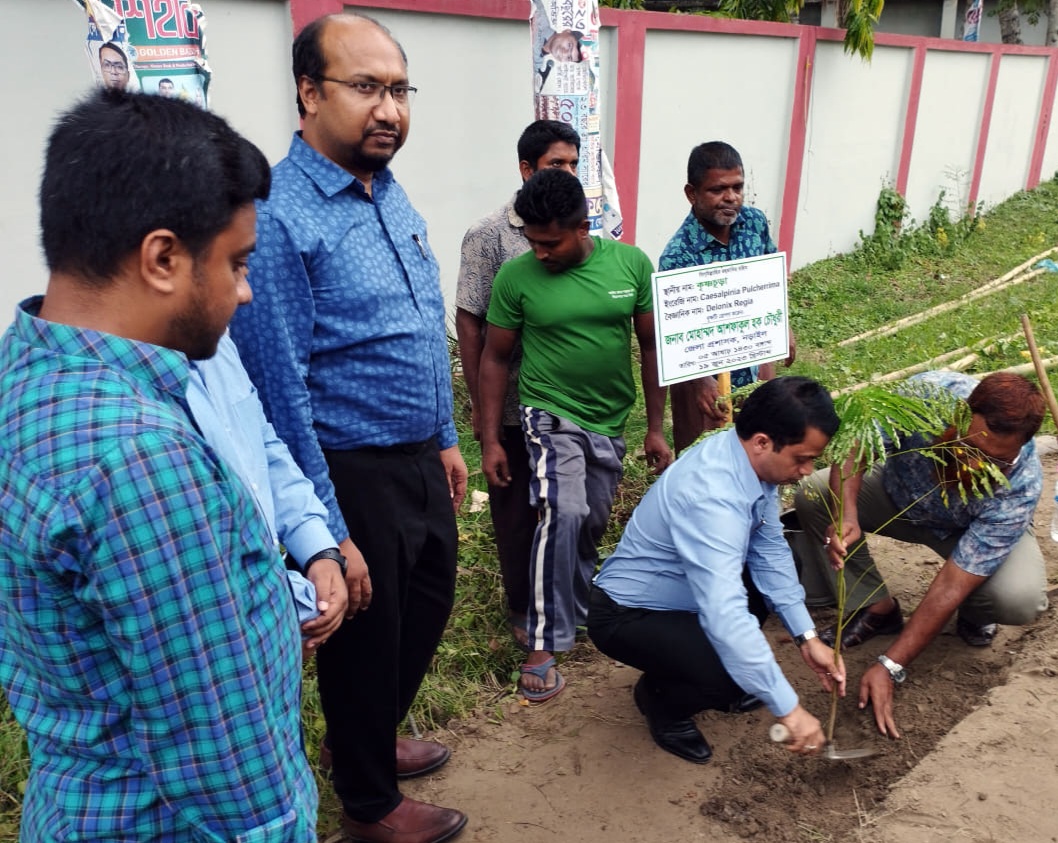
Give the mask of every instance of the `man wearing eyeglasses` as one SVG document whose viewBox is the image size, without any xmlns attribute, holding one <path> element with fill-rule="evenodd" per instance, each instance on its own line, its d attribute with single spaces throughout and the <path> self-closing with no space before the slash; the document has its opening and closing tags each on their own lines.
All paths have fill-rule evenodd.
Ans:
<svg viewBox="0 0 1058 843">
<path fill-rule="evenodd" d="M 103 85 L 107 88 L 123 90 L 127 87 L 130 77 L 127 57 L 122 49 L 114 43 L 107 42 L 100 47 L 98 54 Z"/>
<path fill-rule="evenodd" d="M 802 549 L 802 578 L 811 604 L 832 603 L 836 581 L 834 570 L 845 567 L 846 606 L 857 610 L 842 631 L 842 647 L 855 646 L 880 635 L 897 635 L 861 679 L 859 702 L 861 709 L 871 702 L 880 733 L 899 738 L 892 712 L 893 686 L 906 678 L 905 667 L 937 636 L 957 609 L 957 634 L 970 646 L 990 646 L 1000 624 L 1023 625 L 1034 621 L 1047 606 L 1045 567 L 1031 522 L 1043 487 L 1041 466 L 1033 439 L 1046 411 L 1040 390 L 1024 377 L 1002 371 L 980 379 L 956 372 L 940 371 L 920 374 L 910 381 L 949 392 L 967 402 L 972 418 L 964 434 L 952 426 L 938 440 L 957 445 L 933 450 L 934 459 L 922 452 L 930 443 L 921 435 L 910 436 L 879 468 L 847 478 L 842 489 L 843 522 L 839 536 L 829 520 L 841 466 L 817 472 L 797 494 L 796 509 L 807 538 Z M 946 560 L 906 625 L 896 599 L 890 595 L 862 537 L 866 531 L 931 548 Z M 988 462 L 1000 473 L 991 496 L 959 495 L 967 471 Z M 834 644 L 836 630 L 832 627 L 819 633 L 825 643 Z"/>
<path fill-rule="evenodd" d="M 437 263 L 428 244 L 425 225 L 387 166 L 408 136 L 412 95 L 404 52 L 388 31 L 370 18 L 348 13 L 324 17 L 305 26 L 293 43 L 293 69 L 304 130 L 293 137 L 288 156 L 273 169 L 273 194 L 258 208 L 257 249 L 249 266 L 257 304 L 231 331 L 274 426 L 326 505 L 331 533 L 350 536 L 365 558 L 373 587 L 371 609 L 342 626 L 317 654 L 317 675 L 327 731 L 320 762 L 330 761 L 334 788 L 344 807 L 343 828 L 356 840 L 433 843 L 455 836 L 467 822 L 464 814 L 402 796 L 396 780 L 434 771 L 448 760 L 450 750 L 437 743 L 396 738 L 444 630 L 454 597 L 457 531 L 454 514 L 465 494 L 467 474 L 455 433 L 444 306 Z"/>
</svg>

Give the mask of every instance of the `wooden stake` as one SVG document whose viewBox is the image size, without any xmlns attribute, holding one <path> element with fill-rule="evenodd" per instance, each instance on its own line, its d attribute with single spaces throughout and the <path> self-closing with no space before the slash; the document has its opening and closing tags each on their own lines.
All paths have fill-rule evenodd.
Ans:
<svg viewBox="0 0 1058 843">
<path fill-rule="evenodd" d="M 1036 345 L 1030 319 L 1027 314 L 1022 314 L 1021 321 L 1032 360 L 1040 383 L 1040 387 L 1047 401 L 1054 423 L 1058 426 L 1058 404 L 1050 384 L 1046 369 Z"/>
<path fill-rule="evenodd" d="M 724 413 L 725 413 L 724 424 L 730 423 L 732 417 L 731 394 L 732 390 L 731 385 L 731 372 L 721 372 L 716 375 L 719 399 L 723 399 Z"/>
</svg>

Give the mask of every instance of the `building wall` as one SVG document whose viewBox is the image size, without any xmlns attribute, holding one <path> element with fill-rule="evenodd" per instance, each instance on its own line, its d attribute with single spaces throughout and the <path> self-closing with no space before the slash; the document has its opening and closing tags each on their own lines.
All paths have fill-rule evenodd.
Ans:
<svg viewBox="0 0 1058 843">
<path fill-rule="evenodd" d="M 840 32 L 830 29 L 604 9 L 602 18 L 604 146 L 612 153 L 628 235 L 654 260 L 688 210 L 683 188 L 687 154 L 694 144 L 716 138 L 734 143 L 745 159 L 749 200 L 765 211 L 793 268 L 855 246 L 861 230 L 870 231 L 879 189 L 893 184 L 907 195 L 913 215 L 922 220 L 943 189 L 955 209 L 979 199 L 990 205 L 1058 170 L 1058 134 L 1051 119 L 1058 73 L 1052 49 L 974 44 L 880 32 L 872 64 L 842 54 Z M 294 22 L 348 6 L 372 13 L 395 32 L 410 54 L 410 78 L 419 86 L 409 140 L 394 162 L 394 170 L 429 223 L 431 244 L 441 263 L 446 297 L 453 301 L 461 236 L 470 224 L 505 201 L 518 186 L 515 141 L 532 116 L 527 0 L 299 0 L 201 0 L 207 14 L 213 107 L 263 148 L 272 162 L 283 156 L 297 121 L 288 55 Z M 0 289 L 0 313 L 9 313 L 18 299 L 42 290 L 46 277 L 37 246 L 36 197 L 43 145 L 53 117 L 89 86 L 83 15 L 72 0 L 0 0 L 0 12 L 22 37 L 14 43 L 15 63 L 28 71 L 4 76 L 3 90 L 15 116 L 1 123 L 0 142 L 8 186 L 0 206 L 0 252 L 8 277 Z"/>
<path fill-rule="evenodd" d="M 14 62 L 22 71 L 3 74 L 0 91 L 9 115 L 0 122 L 0 158 L 4 163 L 5 192 L 0 202 L 0 263 L 4 268 L 4 281 L 0 285 L 0 325 L 6 325 L 17 301 L 45 289 L 46 271 L 39 245 L 37 197 L 45 143 L 55 116 L 92 87 L 89 63 L 84 51 L 86 19 L 83 11 L 71 0 L 47 0 L 30 3 L 19 0 L 0 0 L 0 14 L 9 31 L 21 35 L 8 43 Z M 212 107 L 262 148 L 272 161 L 283 155 L 298 117 L 292 98 L 288 55 L 292 29 L 289 4 L 280 0 L 203 0 L 207 21 L 207 48 L 214 75 L 210 91 Z M 257 62 L 258 56 L 276 57 Z"/>
</svg>

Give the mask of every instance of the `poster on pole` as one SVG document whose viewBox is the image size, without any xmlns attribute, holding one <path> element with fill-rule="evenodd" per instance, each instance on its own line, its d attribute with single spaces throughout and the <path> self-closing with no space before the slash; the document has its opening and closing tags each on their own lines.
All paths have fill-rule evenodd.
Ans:
<svg viewBox="0 0 1058 843">
<path fill-rule="evenodd" d="M 982 12 L 983 0 L 969 0 L 966 7 L 963 40 L 969 42 L 977 42 L 979 39 L 979 31 Z"/>
<path fill-rule="evenodd" d="M 664 385 L 786 358 L 789 348 L 786 258 L 785 252 L 654 273 L 652 277 L 655 329 L 660 384 Z"/>
<path fill-rule="evenodd" d="M 88 27 L 85 49 L 93 77 L 101 86 L 156 94 L 191 101 L 204 108 L 208 107 L 208 91 L 211 73 L 207 58 L 205 39 L 205 17 L 199 5 L 188 0 L 167 0 L 163 3 L 146 0 L 72 0 L 86 14 Z"/>
<path fill-rule="evenodd" d="M 588 197 L 590 233 L 619 240 L 623 229 L 613 170 L 602 149 L 599 106 L 600 98 L 599 13 L 598 0 L 531 0 L 530 20 L 535 118 L 556 120 L 568 124 L 580 134 L 581 142 L 578 176 Z"/>
</svg>

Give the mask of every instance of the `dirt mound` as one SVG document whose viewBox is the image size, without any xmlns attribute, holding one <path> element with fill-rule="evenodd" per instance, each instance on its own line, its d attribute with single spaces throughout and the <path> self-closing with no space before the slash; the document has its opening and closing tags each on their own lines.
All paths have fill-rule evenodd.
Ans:
<svg viewBox="0 0 1058 843">
<path fill-rule="evenodd" d="M 639 672 L 614 662 L 581 644 L 561 666 L 570 687 L 552 703 L 530 709 L 508 697 L 491 710 L 436 736 L 454 747 L 454 759 L 436 776 L 406 784 L 405 792 L 417 798 L 460 808 L 471 817 L 461 840 L 495 843 L 560 840 L 586 843 L 755 840 L 782 843 L 825 841 L 1058 840 L 1058 825 L 1048 798 L 1028 799 L 1017 795 L 1058 792 L 1058 769 L 1046 742 L 1058 743 L 1058 731 L 1046 726 L 1058 713 L 1058 621 L 1052 608 L 1031 628 L 1002 628 L 993 648 L 972 649 L 951 633 L 940 636 L 910 668 L 908 680 L 896 692 L 896 718 L 903 737 L 895 742 L 878 736 L 870 712 L 855 707 L 859 676 L 885 646 L 886 638 L 849 651 L 850 694 L 841 704 L 836 742 L 839 747 L 875 746 L 876 756 L 853 761 L 795 758 L 767 739 L 771 716 L 764 710 L 744 715 L 704 713 L 698 722 L 715 750 L 712 763 L 698 767 L 663 752 L 654 745 L 630 695 Z M 941 563 L 927 551 L 876 538 L 872 546 L 893 593 L 907 609 L 916 605 Z M 829 702 L 774 619 L 764 629 L 807 708 L 822 719 Z M 1046 494 L 1036 518 L 1052 586 L 1058 583 L 1058 548 L 1047 535 L 1054 502 Z M 1053 483 L 1056 458 L 1053 449 L 1044 457 L 1045 475 Z M 830 619 L 821 611 L 816 618 L 823 625 Z M 1011 687 L 989 691 L 1011 679 Z"/>
</svg>

